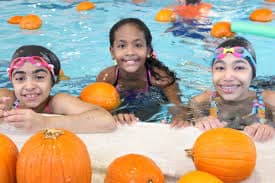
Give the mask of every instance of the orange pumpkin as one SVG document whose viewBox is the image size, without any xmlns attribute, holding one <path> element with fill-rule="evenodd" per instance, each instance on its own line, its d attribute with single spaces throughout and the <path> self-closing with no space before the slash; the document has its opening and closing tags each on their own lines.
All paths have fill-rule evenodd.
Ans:
<svg viewBox="0 0 275 183">
<path fill-rule="evenodd" d="M 173 11 L 169 9 L 162 9 L 156 14 L 155 19 L 156 21 L 163 22 L 168 22 L 175 21 L 176 18 Z"/>
<path fill-rule="evenodd" d="M 77 11 L 83 11 L 90 10 L 95 8 L 95 4 L 91 2 L 87 1 L 82 1 L 84 2 L 80 2 L 77 6 L 77 8 L 76 6 Z"/>
<path fill-rule="evenodd" d="M 2 134 L 0 134 L 0 182 L 3 183 L 16 183 L 16 164 L 18 152 L 18 150 L 16 146 L 11 139 L 6 136 Z"/>
<path fill-rule="evenodd" d="M 105 178 L 104 183 L 164 183 L 165 179 L 163 174 L 160 169 L 154 162 L 154 161 L 147 157 L 143 155 L 135 154 L 127 154 L 116 159 L 108 166 Z"/>
<path fill-rule="evenodd" d="M 19 24 L 23 17 L 24 16 L 17 15 L 15 16 L 13 16 L 8 19 L 7 22 L 11 24 Z"/>
<path fill-rule="evenodd" d="M 192 151 L 188 151 L 189 155 L 192 155 L 194 163 L 197 169 L 198 170 L 207 172 L 216 176 L 225 182 L 229 183 L 238 182 L 243 180 L 250 176 L 253 171 L 255 167 L 256 159 L 256 150 L 255 145 L 253 141 L 250 137 L 239 131 L 234 129 L 226 128 L 216 128 L 205 132 L 199 136 L 196 140 Z"/>
<path fill-rule="evenodd" d="M 100 106 L 106 109 L 107 110 L 112 110 L 116 108 L 120 105 L 120 97 L 118 92 L 114 86 L 108 83 L 104 82 L 96 82 L 87 86 L 81 91 L 80 95 L 80 99 L 87 102 Z"/>
<path fill-rule="evenodd" d="M 21 29 L 24 29 L 31 30 L 40 28 L 42 24 L 42 21 L 39 16 L 32 14 L 28 14 L 30 15 L 23 16 L 23 17 L 20 22 L 19 25 Z"/>
<path fill-rule="evenodd" d="M 275 0 L 264 0 L 267 2 L 275 2 Z"/>
<path fill-rule="evenodd" d="M 271 14 L 273 14 L 272 10 L 264 8 L 260 9 L 257 9 L 255 10 L 251 13 L 249 18 L 251 19 L 249 20 L 260 22 L 268 22 L 272 21 L 273 17 L 273 15 Z"/>
<path fill-rule="evenodd" d="M 92 174 L 90 157 L 85 145 L 74 133 L 64 130 L 51 129 L 47 129 L 43 131 L 40 131 L 31 137 L 23 146 L 18 158 L 16 170 L 17 178 L 17 183 L 85 183 L 91 183 L 91 174 Z"/>
<path fill-rule="evenodd" d="M 212 36 L 217 38 L 230 37 L 234 36 L 234 34 L 231 30 L 231 23 L 229 22 L 218 22 L 213 25 L 210 33 L 211 35 Z"/>
<path fill-rule="evenodd" d="M 223 181 L 222 181 L 213 175 L 209 174 L 210 173 L 199 171 L 193 171 L 189 172 L 183 175 L 178 181 L 178 183 L 223 183 Z"/>
</svg>

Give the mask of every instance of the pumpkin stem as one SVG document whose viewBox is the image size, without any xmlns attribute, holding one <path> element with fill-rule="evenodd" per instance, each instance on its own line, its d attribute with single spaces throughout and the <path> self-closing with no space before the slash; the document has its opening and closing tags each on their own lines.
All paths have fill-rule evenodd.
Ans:
<svg viewBox="0 0 275 183">
<path fill-rule="evenodd" d="M 150 179 L 149 178 L 148 183 L 153 183 L 153 181 L 154 180 Z"/>
<path fill-rule="evenodd" d="M 64 131 L 63 130 L 55 129 L 45 129 L 44 132 L 44 138 L 46 139 L 50 138 L 51 139 L 55 139 L 61 135 L 65 134 L 64 133 Z"/>
<path fill-rule="evenodd" d="M 185 149 L 185 153 L 186 151 L 187 156 L 193 158 L 193 149 L 192 148 L 190 149 Z"/>
</svg>

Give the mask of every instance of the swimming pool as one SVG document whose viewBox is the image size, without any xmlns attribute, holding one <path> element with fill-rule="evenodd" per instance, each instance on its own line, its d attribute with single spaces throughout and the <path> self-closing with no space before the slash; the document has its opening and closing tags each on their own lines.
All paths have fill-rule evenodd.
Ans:
<svg viewBox="0 0 275 183">
<path fill-rule="evenodd" d="M 169 23 L 159 23 L 154 20 L 154 16 L 159 10 L 167 5 L 174 3 L 174 0 L 149 0 L 145 3 L 139 4 L 135 4 L 128 0 L 116 0 L 92 1 L 97 5 L 96 9 L 86 12 L 80 13 L 76 11 L 75 7 L 79 1 L 53 1 L 24 0 L 4 1 L 0 1 L 0 41 L 0 87 L 11 87 L 10 83 L 7 81 L 6 70 L 7 64 L 14 50 L 18 47 L 24 44 L 39 44 L 48 47 L 56 53 L 62 62 L 62 67 L 66 75 L 70 76 L 71 80 L 62 82 L 54 87 L 53 92 L 68 92 L 77 96 L 82 88 L 88 84 L 95 81 L 95 77 L 101 69 L 113 64 L 109 51 L 108 33 L 110 28 L 117 20 L 127 17 L 137 17 L 142 18 L 151 30 L 153 37 L 153 46 L 158 55 L 159 59 L 172 69 L 176 71 L 177 75 L 180 79 L 180 87 L 183 93 L 182 99 L 186 102 L 194 95 L 211 86 L 211 73 L 208 68 L 214 46 L 215 39 L 208 37 L 209 31 L 201 34 L 209 40 L 207 41 L 191 37 L 179 36 L 174 36 L 169 32 L 164 32 L 172 25 Z M 212 23 L 223 20 L 240 21 L 248 21 L 248 17 L 251 11 L 257 8 L 264 7 L 269 7 L 275 10 L 275 4 L 254 0 L 248 1 L 240 0 L 236 2 L 238 6 L 233 5 L 231 0 L 225 0 L 219 1 L 207 0 L 214 5 L 209 16 L 204 21 L 206 26 L 210 29 Z M 238 34 L 244 35 L 253 43 L 256 50 L 258 61 L 258 66 L 257 75 L 267 77 L 275 74 L 275 63 L 271 61 L 275 56 L 273 49 L 275 43 L 275 39 L 252 35 Z M 32 31 L 20 30 L 17 26 L 11 25 L 6 22 L 8 18 L 14 15 L 25 15 L 31 13 L 39 15 L 43 21 L 42 29 Z M 266 24 L 271 26 L 275 26 L 274 21 Z"/>
</svg>

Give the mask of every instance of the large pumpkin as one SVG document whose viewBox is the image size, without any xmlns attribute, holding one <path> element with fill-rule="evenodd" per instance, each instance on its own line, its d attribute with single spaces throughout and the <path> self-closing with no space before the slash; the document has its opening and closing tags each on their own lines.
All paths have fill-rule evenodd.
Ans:
<svg viewBox="0 0 275 183">
<path fill-rule="evenodd" d="M 213 175 L 210 174 L 206 172 L 198 171 L 192 171 L 190 172 L 189 172 L 183 175 L 178 181 L 178 183 L 223 183 L 222 181 Z"/>
<path fill-rule="evenodd" d="M 232 183 L 238 182 L 243 180 L 250 176 L 253 171 L 255 167 L 256 159 L 256 150 L 255 145 L 253 141 L 250 137 L 239 131 L 234 129 L 226 128 L 216 128 L 205 132 L 199 136 L 196 140 L 192 151 L 189 151 L 189 155 L 192 155 L 195 165 L 198 170 L 207 172 L 216 176 L 225 182 Z"/>
<path fill-rule="evenodd" d="M 87 102 L 100 106 L 106 109 L 107 110 L 112 110 L 116 108 L 120 105 L 120 97 L 118 92 L 114 86 L 108 83 L 104 82 L 96 82 L 86 86 L 81 92 L 80 95 L 80 99 Z"/>
<path fill-rule="evenodd" d="M 16 163 L 18 152 L 16 145 L 15 145 L 11 139 L 6 136 L 2 134 L 0 134 L 0 183 L 16 183 Z"/>
<path fill-rule="evenodd" d="M 71 132 L 64 130 L 51 129 L 47 129 L 39 132 L 31 137 L 23 146 L 18 158 L 16 170 L 17 170 L 17 183 L 91 183 L 91 173 L 92 175 L 91 164 L 89 154 L 84 143 L 77 136 Z"/>
<path fill-rule="evenodd" d="M 154 162 L 154 161 L 147 157 L 143 155 L 135 154 L 127 154 L 116 159 L 108 166 L 107 171 L 105 178 L 104 183 L 164 183 L 165 179 L 163 174 L 160 169 Z"/>
</svg>

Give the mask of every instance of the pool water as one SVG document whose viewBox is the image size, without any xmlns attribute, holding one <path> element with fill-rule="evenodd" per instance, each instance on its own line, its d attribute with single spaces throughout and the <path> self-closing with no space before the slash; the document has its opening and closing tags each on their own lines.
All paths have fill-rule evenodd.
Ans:
<svg viewBox="0 0 275 183">
<path fill-rule="evenodd" d="M 203 19 L 200 26 L 205 26 L 203 31 L 188 28 L 197 34 L 202 37 L 178 36 L 166 31 L 172 26 L 172 23 L 160 23 L 155 21 L 154 17 L 159 10 L 168 5 L 175 3 L 173 0 L 149 0 L 145 3 L 135 4 L 128 0 L 106 0 L 102 1 L 98 0 L 92 1 L 97 5 L 94 10 L 78 13 L 75 8 L 79 1 L 59 0 L 42 1 L 38 0 L 13 0 L 5 1 L 1 0 L 0 3 L 0 71 L 0 87 L 11 87 L 6 74 L 6 69 L 10 58 L 15 49 L 24 44 L 39 44 L 47 47 L 57 54 L 60 59 L 65 74 L 69 76 L 72 80 L 61 82 L 53 88 L 53 93 L 58 92 L 68 92 L 74 95 L 79 95 L 82 88 L 94 81 L 98 73 L 104 68 L 114 64 L 109 53 L 109 40 L 108 36 L 110 27 L 121 18 L 132 17 L 137 17 L 142 19 L 149 27 L 153 36 L 153 46 L 158 55 L 158 58 L 165 63 L 168 67 L 176 72 L 183 95 L 182 96 L 183 101 L 186 102 L 193 96 L 208 88 L 211 88 L 211 74 L 209 66 L 213 49 L 218 40 L 210 37 L 209 30 L 214 22 L 225 20 L 230 21 L 249 21 L 248 17 L 252 10 L 263 7 L 268 7 L 275 10 L 275 3 L 268 3 L 263 1 L 253 0 L 248 1 L 242 0 L 232 2 L 231 0 L 222 0 L 218 1 L 210 0 L 205 2 L 211 3 L 213 7 L 208 17 Z M 257 75 L 266 78 L 275 75 L 274 49 L 275 39 L 247 34 L 238 34 L 247 38 L 252 42 L 256 50 L 258 66 Z M 17 25 L 11 25 L 6 22 L 11 16 L 18 15 L 25 15 L 30 13 L 39 15 L 43 21 L 42 27 L 38 30 L 29 31 L 20 29 Z M 275 26 L 274 22 L 264 24 L 270 26 Z"/>
</svg>

